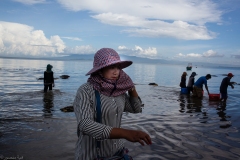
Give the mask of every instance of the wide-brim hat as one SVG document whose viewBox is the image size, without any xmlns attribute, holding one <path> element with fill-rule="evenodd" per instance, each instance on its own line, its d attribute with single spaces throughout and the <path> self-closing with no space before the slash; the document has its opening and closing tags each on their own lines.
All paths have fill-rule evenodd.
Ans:
<svg viewBox="0 0 240 160">
<path fill-rule="evenodd" d="M 121 60 L 117 52 L 114 50 L 110 48 L 103 48 L 99 50 L 95 53 L 93 65 L 93 67 L 86 75 L 86 76 L 97 72 L 102 69 L 108 66 L 114 65 L 115 64 L 119 64 L 119 68 L 122 69 L 127 67 L 131 65 L 132 63 L 132 61 L 121 61 Z"/>
</svg>

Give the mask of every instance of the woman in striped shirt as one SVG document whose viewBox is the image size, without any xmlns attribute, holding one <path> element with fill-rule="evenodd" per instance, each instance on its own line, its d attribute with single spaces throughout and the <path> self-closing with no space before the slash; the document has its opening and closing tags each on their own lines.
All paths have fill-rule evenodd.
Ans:
<svg viewBox="0 0 240 160">
<path fill-rule="evenodd" d="M 125 129 L 121 128 L 121 120 L 123 112 L 138 113 L 142 111 L 141 108 L 142 104 L 131 79 L 122 69 L 127 67 L 132 64 L 132 61 L 121 61 L 119 55 L 115 50 L 108 48 L 103 48 L 95 53 L 93 67 L 86 75 L 90 75 L 87 82 L 79 87 L 73 105 L 78 124 L 78 140 L 76 145 L 75 156 L 75 160 L 92 160 L 98 157 L 111 157 L 117 152 L 125 148 L 121 139 L 125 139 L 132 142 L 138 142 L 142 145 L 146 144 L 148 145 L 152 143 L 149 135 L 142 131 Z M 102 114 L 101 123 L 96 122 L 96 106 L 95 89 L 100 93 L 101 109 Z M 97 148 L 97 141 L 100 141 L 100 148 Z"/>
</svg>

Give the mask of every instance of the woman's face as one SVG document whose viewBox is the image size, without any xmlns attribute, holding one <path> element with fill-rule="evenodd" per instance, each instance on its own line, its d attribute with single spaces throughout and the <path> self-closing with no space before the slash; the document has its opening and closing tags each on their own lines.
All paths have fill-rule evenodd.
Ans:
<svg viewBox="0 0 240 160">
<path fill-rule="evenodd" d="M 114 64 L 116 65 L 112 65 L 104 68 L 102 70 L 103 77 L 110 80 L 117 80 L 119 78 L 120 70 L 119 64 Z"/>
</svg>

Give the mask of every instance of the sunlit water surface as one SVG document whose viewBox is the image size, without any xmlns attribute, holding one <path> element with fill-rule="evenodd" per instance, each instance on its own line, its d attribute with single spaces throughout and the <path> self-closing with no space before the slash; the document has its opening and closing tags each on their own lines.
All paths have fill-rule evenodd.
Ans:
<svg viewBox="0 0 240 160">
<path fill-rule="evenodd" d="M 125 142 L 132 156 L 136 159 L 228 159 L 240 159 L 240 136 L 239 132 L 240 126 L 240 116 L 239 112 L 240 98 L 240 85 L 235 85 L 234 89 L 228 88 L 229 98 L 226 104 L 214 101 L 209 101 L 206 91 L 202 100 L 195 99 L 187 95 L 180 94 L 180 89 L 179 84 L 182 73 L 186 70 L 186 66 L 174 65 L 160 65 L 135 63 L 131 66 L 124 69 L 131 77 L 136 85 L 137 90 L 144 104 L 143 112 L 139 114 L 124 113 L 122 127 L 142 130 L 148 132 L 151 136 L 153 144 L 149 146 L 141 146 L 137 143 Z M 0 59 L 0 142 L 0 157 L 25 157 L 25 159 L 73 159 L 74 155 L 74 147 L 77 138 L 76 133 L 76 120 L 73 112 L 61 112 L 61 108 L 72 105 L 77 90 L 80 85 L 86 82 L 88 77 L 84 75 L 92 68 L 92 61 L 58 61 L 36 60 L 4 59 Z M 213 75 L 208 82 L 209 89 L 211 93 L 219 93 L 219 86 L 224 74 L 231 72 L 235 75 L 232 80 L 240 84 L 240 73 L 239 68 L 209 68 L 202 66 L 187 72 L 189 76 L 193 70 L 197 73 L 196 79 L 209 73 Z M 43 73 L 47 64 L 53 65 L 55 81 L 55 86 L 52 92 L 43 93 L 43 81 L 38 79 L 43 77 Z M 60 75 L 70 75 L 69 79 L 61 79 Z M 152 82 L 157 83 L 158 86 L 147 85 Z"/>
</svg>

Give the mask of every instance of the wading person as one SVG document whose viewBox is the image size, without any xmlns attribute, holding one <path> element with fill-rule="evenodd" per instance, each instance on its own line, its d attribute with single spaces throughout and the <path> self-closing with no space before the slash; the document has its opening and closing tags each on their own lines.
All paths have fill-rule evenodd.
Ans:
<svg viewBox="0 0 240 160">
<path fill-rule="evenodd" d="M 234 88 L 233 83 L 235 82 L 230 82 L 231 79 L 234 75 L 232 73 L 228 73 L 227 77 L 223 78 L 223 79 L 221 83 L 220 88 L 221 100 L 220 98 L 221 102 L 223 99 L 223 102 L 227 102 L 226 101 L 228 97 L 227 90 L 228 86 L 231 86 L 233 90 Z"/>
<path fill-rule="evenodd" d="M 193 97 L 197 97 L 202 98 L 203 96 L 202 92 L 203 90 L 203 85 L 205 85 L 205 88 L 208 93 L 209 96 L 208 84 L 207 86 L 207 80 L 211 79 L 211 75 L 209 74 L 205 75 L 207 76 L 203 76 L 198 79 L 194 84 L 193 91 Z"/>
<path fill-rule="evenodd" d="M 189 95 L 191 91 L 193 94 L 193 86 L 195 82 L 195 76 L 197 75 L 196 72 L 192 72 L 191 76 L 189 78 L 187 87 L 188 91 L 188 93 Z"/>
<path fill-rule="evenodd" d="M 53 74 L 54 74 L 52 70 L 53 66 L 49 64 L 48 64 L 46 68 L 46 71 L 44 73 L 44 92 L 47 92 L 48 88 L 50 90 L 52 90 L 52 87 L 54 87 L 54 78 Z"/>
<path fill-rule="evenodd" d="M 186 88 L 186 79 L 187 73 L 185 72 L 184 71 L 181 77 L 180 87 L 182 88 Z"/>
<path fill-rule="evenodd" d="M 133 63 L 130 61 L 121 61 L 119 55 L 115 50 L 108 48 L 102 48 L 95 53 L 93 67 L 86 75 L 90 75 L 86 83 L 80 86 L 78 90 L 73 104 L 78 126 L 78 140 L 76 144 L 75 157 L 76 160 L 91 160 L 102 157 L 108 157 L 117 156 L 122 157 L 127 151 L 121 139 L 125 139 L 131 142 L 138 142 L 142 145 L 147 144 L 147 145 L 151 144 L 151 139 L 149 135 L 142 131 L 121 128 L 121 120 L 123 112 L 139 113 L 142 111 L 141 107 L 142 103 L 131 79 L 122 69 L 127 67 Z M 99 112 L 99 106 L 101 107 Z"/>
</svg>

